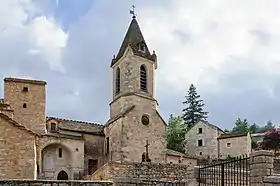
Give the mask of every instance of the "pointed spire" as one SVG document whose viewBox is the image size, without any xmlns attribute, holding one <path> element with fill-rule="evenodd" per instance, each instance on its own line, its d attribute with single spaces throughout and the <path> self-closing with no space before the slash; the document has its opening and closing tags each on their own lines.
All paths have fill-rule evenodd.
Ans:
<svg viewBox="0 0 280 186">
<path fill-rule="evenodd" d="M 133 10 L 133 15 L 132 20 L 125 36 L 116 58 L 112 60 L 111 67 L 124 55 L 124 53 L 128 46 L 130 46 L 132 49 L 134 54 L 147 59 L 152 60 L 154 59 L 150 53 L 143 36 L 138 23 L 135 15 Z"/>
</svg>

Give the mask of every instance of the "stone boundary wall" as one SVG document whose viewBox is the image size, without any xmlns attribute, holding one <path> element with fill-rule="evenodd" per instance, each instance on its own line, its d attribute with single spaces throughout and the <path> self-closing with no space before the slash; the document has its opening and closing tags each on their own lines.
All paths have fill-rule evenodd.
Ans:
<svg viewBox="0 0 280 186">
<path fill-rule="evenodd" d="M 184 165 L 172 164 L 167 164 L 145 163 L 123 163 L 113 162 L 109 162 L 102 167 L 102 168 L 97 171 L 91 176 L 91 180 L 98 180 L 102 179 L 109 180 L 113 180 L 116 178 L 126 178 L 131 179 L 136 178 L 140 178 L 143 180 L 148 180 L 169 181 L 192 182 L 196 182 L 195 167 L 188 166 Z"/>
<path fill-rule="evenodd" d="M 260 151 L 256 151 L 251 154 L 250 176 L 250 179 L 251 185 L 262 186 L 279 186 L 280 184 L 280 175 L 275 173 L 274 170 L 274 166 L 273 162 L 274 156 L 273 152 L 269 151 L 261 150 Z"/>
<path fill-rule="evenodd" d="M 96 186 L 148 186 L 146 185 L 155 186 L 163 185 L 166 186 L 197 186 L 197 184 L 195 183 L 178 182 L 174 181 L 173 182 L 154 180 L 148 180 L 137 178 L 138 179 L 119 178 L 114 181 L 85 181 L 79 180 L 81 181 L 77 181 L 47 180 L 0 180 L 0 186 L 40 186 L 38 185 L 45 186 Z"/>
<path fill-rule="evenodd" d="M 268 176 L 264 178 L 264 186 L 279 186 L 280 184 L 280 175 L 275 175 L 273 176 Z"/>
<path fill-rule="evenodd" d="M 111 181 L 83 181 L 85 180 L 76 181 L 64 180 L 66 181 L 58 180 L 60 181 L 56 180 L 0 180 L 0 186 L 24 186 L 28 185 L 29 186 L 36 186 L 40 185 L 45 186 L 53 185 L 70 186 L 113 186 L 113 182 Z"/>
<path fill-rule="evenodd" d="M 152 180 L 148 180 L 137 178 L 130 179 L 124 178 L 119 178 L 114 180 L 114 186 L 197 186 L 197 183 L 191 183 L 176 181 L 170 182 L 166 181 Z"/>
</svg>

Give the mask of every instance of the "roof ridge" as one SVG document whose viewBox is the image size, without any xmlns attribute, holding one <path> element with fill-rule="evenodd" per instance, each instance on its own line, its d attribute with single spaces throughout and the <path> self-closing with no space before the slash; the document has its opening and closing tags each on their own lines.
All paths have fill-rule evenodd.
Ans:
<svg viewBox="0 0 280 186">
<path fill-rule="evenodd" d="M 46 117 L 48 121 L 50 119 L 55 119 L 63 121 L 77 122 L 80 123 L 93 125 L 100 126 L 104 126 L 102 124 L 91 122 L 78 120 L 63 118 L 49 116 Z"/>
<path fill-rule="evenodd" d="M 27 83 L 42 85 L 46 85 L 47 84 L 46 81 L 38 80 L 27 78 L 23 78 L 9 77 L 5 77 L 4 80 L 4 82 L 8 81 L 12 82 Z"/>
<path fill-rule="evenodd" d="M 39 134 L 23 125 L 22 125 L 5 114 L 1 113 L 0 112 L 0 117 L 4 118 L 5 119 L 16 127 L 20 129 L 24 130 L 34 135 L 40 136 Z"/>
</svg>

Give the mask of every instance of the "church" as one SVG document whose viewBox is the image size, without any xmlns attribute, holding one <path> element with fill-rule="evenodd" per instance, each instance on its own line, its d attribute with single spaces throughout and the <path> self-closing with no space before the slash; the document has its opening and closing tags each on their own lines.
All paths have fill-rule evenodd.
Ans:
<svg viewBox="0 0 280 186">
<path fill-rule="evenodd" d="M 43 81 L 8 77 L 4 78 L 4 98 L 0 100 L 0 179 L 37 179 L 60 180 L 73 180 L 86 179 L 97 170 L 109 162 L 140 162 L 192 164 L 196 159 L 185 156 L 187 155 L 166 148 L 166 124 L 157 109 L 158 103 L 155 97 L 155 71 L 158 66 L 155 52 L 150 53 L 135 16 L 133 16 L 118 53 L 113 58 L 110 64 L 112 71 L 113 85 L 112 100 L 109 105 L 110 115 L 106 123 L 99 124 L 48 116 L 46 114 L 46 89 L 47 83 Z"/>
</svg>

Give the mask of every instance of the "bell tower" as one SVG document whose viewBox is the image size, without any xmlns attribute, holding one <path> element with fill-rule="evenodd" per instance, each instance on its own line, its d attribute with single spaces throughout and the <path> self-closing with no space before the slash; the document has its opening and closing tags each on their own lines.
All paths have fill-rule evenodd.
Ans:
<svg viewBox="0 0 280 186">
<path fill-rule="evenodd" d="M 106 137 L 105 148 L 105 153 L 110 161 L 141 162 L 143 158 L 142 154 L 145 155 L 153 162 L 163 163 L 165 160 L 166 141 L 165 134 L 165 123 L 157 110 L 157 102 L 154 95 L 154 81 L 155 71 L 157 68 L 157 57 L 155 51 L 151 54 L 141 31 L 133 10 L 132 12 L 133 16 L 130 24 L 120 48 L 116 56 L 113 57 L 110 67 L 112 68 L 113 76 L 113 99 L 110 105 L 110 117 L 105 126 L 104 132 Z M 149 145 L 149 153 L 147 156 L 146 149 L 148 143 Z"/>
<path fill-rule="evenodd" d="M 156 107 L 157 103 L 154 97 L 154 73 L 157 68 L 157 58 L 155 52 L 151 54 L 143 36 L 138 23 L 134 14 L 132 20 L 126 34 L 118 53 L 112 60 L 111 65 L 112 70 L 113 68 L 113 100 L 111 104 L 110 116 L 113 117 L 125 109 L 132 105 L 130 96 L 133 95 L 150 102 L 150 106 L 154 108 Z M 138 104 L 143 104 L 139 102 Z"/>
</svg>

